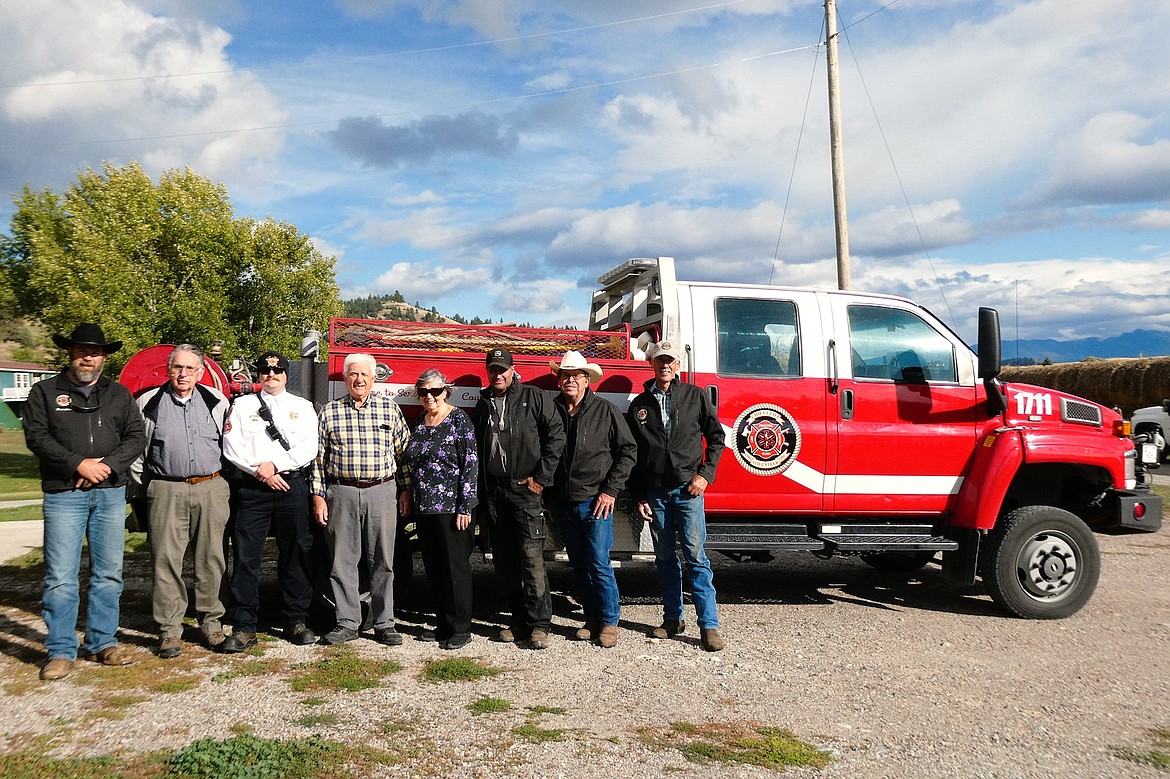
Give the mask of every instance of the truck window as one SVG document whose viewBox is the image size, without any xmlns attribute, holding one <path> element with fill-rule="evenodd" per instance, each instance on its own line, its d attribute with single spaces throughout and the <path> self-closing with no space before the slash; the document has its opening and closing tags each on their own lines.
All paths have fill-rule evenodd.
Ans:
<svg viewBox="0 0 1170 779">
<path fill-rule="evenodd" d="M 720 298 L 715 301 L 716 326 L 718 333 L 718 355 L 717 370 L 720 375 L 729 375 L 775 377 L 793 377 L 801 375 L 800 344 L 796 305 L 793 301 L 757 299 Z"/>
<path fill-rule="evenodd" d="M 859 379 L 879 379 L 919 383 L 928 381 L 957 382 L 956 365 L 953 345 L 930 325 L 911 312 L 899 309 L 864 305 L 850 305 L 848 311 L 853 377 Z"/>
</svg>

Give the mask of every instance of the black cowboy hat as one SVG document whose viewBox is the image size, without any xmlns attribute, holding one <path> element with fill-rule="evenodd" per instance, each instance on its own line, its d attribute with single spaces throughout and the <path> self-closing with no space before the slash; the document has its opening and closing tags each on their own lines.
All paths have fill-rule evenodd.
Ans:
<svg viewBox="0 0 1170 779">
<path fill-rule="evenodd" d="M 102 347 L 106 354 L 114 353 L 121 349 L 123 342 L 119 340 L 106 342 L 103 330 L 98 324 L 90 323 L 80 323 L 69 336 L 53 335 L 52 339 L 59 348 L 65 349 L 77 345 Z"/>
</svg>

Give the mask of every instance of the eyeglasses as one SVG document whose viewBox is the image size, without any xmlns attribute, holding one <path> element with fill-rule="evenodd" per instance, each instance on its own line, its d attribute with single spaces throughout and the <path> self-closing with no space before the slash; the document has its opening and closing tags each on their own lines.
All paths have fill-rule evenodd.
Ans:
<svg viewBox="0 0 1170 779">
<path fill-rule="evenodd" d="M 560 381 L 566 383 L 572 382 L 573 383 L 579 383 L 587 378 L 582 374 L 573 374 L 563 373 L 559 378 Z"/>
<path fill-rule="evenodd" d="M 436 388 L 419 388 L 417 391 L 420 398 L 428 395 L 433 398 L 440 398 L 446 391 L 446 387 L 438 387 Z"/>
<path fill-rule="evenodd" d="M 259 369 L 259 375 L 274 374 L 278 375 L 285 374 L 286 370 L 280 367 L 275 367 L 267 366 Z"/>
<path fill-rule="evenodd" d="M 171 373 L 179 375 L 186 374 L 197 374 L 202 368 L 202 366 L 171 366 L 169 369 Z"/>
</svg>

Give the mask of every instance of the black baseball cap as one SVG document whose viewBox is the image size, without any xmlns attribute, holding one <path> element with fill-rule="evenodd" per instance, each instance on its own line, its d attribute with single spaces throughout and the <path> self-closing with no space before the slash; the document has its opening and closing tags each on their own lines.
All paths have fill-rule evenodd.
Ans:
<svg viewBox="0 0 1170 779">
<path fill-rule="evenodd" d="M 514 364 L 512 355 L 510 351 L 502 347 L 493 349 L 487 352 L 486 359 L 486 367 L 498 366 L 505 368 L 511 368 Z"/>
</svg>

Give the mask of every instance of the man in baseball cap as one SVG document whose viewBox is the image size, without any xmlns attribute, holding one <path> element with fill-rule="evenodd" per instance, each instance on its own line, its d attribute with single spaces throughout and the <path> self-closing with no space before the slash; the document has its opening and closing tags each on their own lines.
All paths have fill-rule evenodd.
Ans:
<svg viewBox="0 0 1170 779">
<path fill-rule="evenodd" d="M 488 385 L 482 390 L 475 417 L 476 436 L 480 460 L 480 490 L 478 510 L 482 527 L 488 528 L 491 538 L 494 563 L 506 609 L 510 614 L 510 626 L 499 631 L 495 640 L 523 642 L 531 649 L 547 648 L 553 607 L 543 557 L 546 534 L 540 495 L 552 483 L 565 445 L 564 425 L 550 397 L 539 388 L 522 384 L 513 364 L 512 354 L 504 347 L 496 347 L 486 353 Z"/>
</svg>

